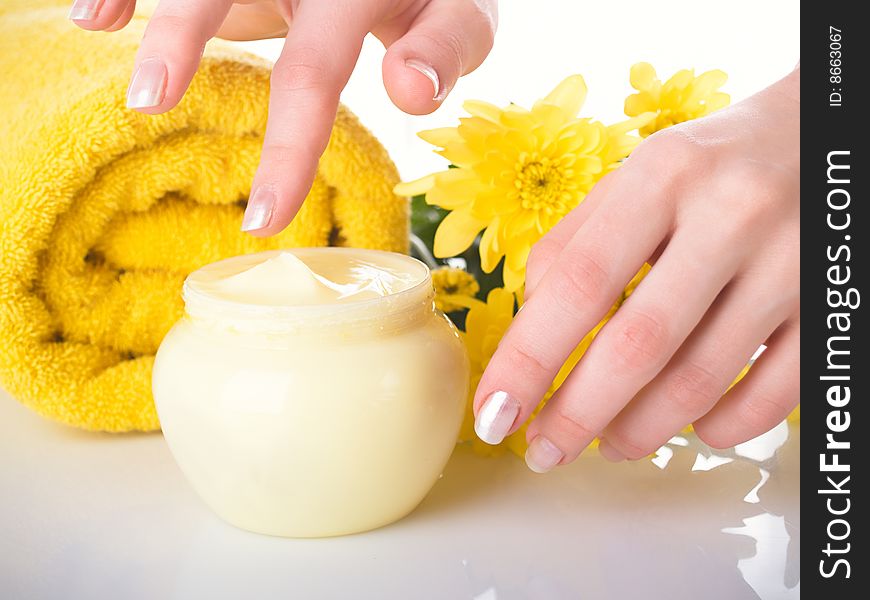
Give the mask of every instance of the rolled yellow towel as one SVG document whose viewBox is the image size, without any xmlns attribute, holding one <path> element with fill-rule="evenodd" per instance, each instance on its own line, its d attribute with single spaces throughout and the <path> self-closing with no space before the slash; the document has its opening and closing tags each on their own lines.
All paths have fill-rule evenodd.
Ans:
<svg viewBox="0 0 870 600">
<path fill-rule="evenodd" d="M 269 65 L 226 44 L 211 43 L 186 98 L 168 114 L 149 117 L 125 108 L 125 91 L 145 20 L 136 19 L 123 31 L 110 34 L 84 32 L 67 21 L 68 2 L 37 0 L 4 0 L 0 7 L 0 111 L 0 224 L 0 382 L 12 395 L 45 416 L 86 429 L 111 431 L 152 430 L 159 427 L 149 388 L 153 354 L 166 331 L 181 314 L 180 286 L 186 274 L 200 265 L 232 255 L 282 247 L 336 244 L 406 252 L 408 243 L 408 204 L 391 192 L 399 177 L 384 149 L 347 109 L 341 108 L 314 185 L 299 215 L 285 232 L 271 239 L 254 238 L 238 230 L 258 157 L 267 115 Z"/>
</svg>

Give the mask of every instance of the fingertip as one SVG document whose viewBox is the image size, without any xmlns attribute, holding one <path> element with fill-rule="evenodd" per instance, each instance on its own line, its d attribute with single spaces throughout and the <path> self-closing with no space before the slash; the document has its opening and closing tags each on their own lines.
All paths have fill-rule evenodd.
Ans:
<svg viewBox="0 0 870 600">
<path fill-rule="evenodd" d="M 259 169 L 255 177 L 253 203 L 259 185 L 271 186 L 275 190 L 274 209 L 269 222 L 244 225 L 244 230 L 256 236 L 263 237 L 277 234 L 289 225 L 300 209 L 312 187 L 321 155 L 327 148 L 339 105 L 340 94 L 352 71 L 360 52 L 363 38 L 369 27 L 364 17 L 355 12 L 363 9 L 362 5 L 348 4 L 348 14 L 333 14 L 324 4 L 310 3 L 294 17 L 294 32 L 298 30 L 298 35 L 290 34 L 272 71 L 268 119 Z M 330 21 L 334 26 L 324 27 Z"/>
<path fill-rule="evenodd" d="M 127 91 L 126 104 L 128 108 L 136 110 L 145 114 L 158 114 L 164 112 L 172 107 L 175 103 L 167 103 L 168 70 L 166 64 L 162 58 L 155 56 L 151 56 L 140 61 L 136 66 Z"/>
<path fill-rule="evenodd" d="M 416 17 L 407 32 L 389 47 L 383 65 L 385 88 L 396 106 L 410 114 L 426 114 L 436 109 L 450 92 L 460 77 L 471 72 L 479 66 L 492 48 L 497 17 L 495 2 L 480 1 L 464 3 L 428 3 Z"/>
<path fill-rule="evenodd" d="M 69 20 L 80 28 L 85 30 L 92 31 L 98 31 L 102 29 L 96 26 L 95 26 L 91 20 L 84 18 L 77 18 L 72 16 L 73 15 L 69 16 Z"/>
<path fill-rule="evenodd" d="M 297 214 L 301 204 L 278 190 L 277 186 L 270 184 L 263 184 L 256 187 L 247 204 L 241 226 L 242 231 L 256 237 L 270 237 L 279 233 L 286 228 Z"/>
<path fill-rule="evenodd" d="M 270 237 L 283 231 L 297 215 L 309 192 L 317 170 L 318 159 L 300 150 L 289 151 L 268 146 L 264 150 L 264 159 L 254 181 L 241 226 L 241 230 L 256 237 Z"/>
<path fill-rule="evenodd" d="M 82 29 L 89 31 L 106 31 L 110 23 L 108 23 L 104 20 L 100 22 L 91 19 L 81 18 L 74 18 L 70 17 L 70 21 Z"/>
<path fill-rule="evenodd" d="M 722 431 L 718 428 L 710 425 L 709 421 L 702 418 L 693 424 L 693 431 L 699 440 L 711 448 L 720 450 L 732 447 L 739 442 L 733 442 L 726 433 Z"/>
<path fill-rule="evenodd" d="M 245 222 L 249 220 L 249 208 L 246 209 L 241 228 L 242 231 L 255 237 L 264 238 L 271 237 L 280 233 L 289 226 L 298 211 L 298 207 L 286 209 L 276 206 L 268 222 L 264 226 L 248 225 Z"/>
<path fill-rule="evenodd" d="M 565 464 L 565 456 L 563 452 L 547 438 L 541 435 L 538 435 L 529 441 L 528 447 L 525 456 L 525 461 L 529 469 L 534 472 L 540 474 L 547 473 L 560 464 Z"/>
<path fill-rule="evenodd" d="M 414 115 L 423 115 L 431 113 L 439 107 L 449 92 L 453 85 L 447 85 L 435 68 L 429 61 L 415 57 L 402 57 L 395 53 L 388 52 L 383 64 L 383 75 L 385 88 L 392 102 L 400 109 L 407 113 Z"/>
<path fill-rule="evenodd" d="M 72 5 L 68 14 L 68 19 L 81 28 L 90 31 L 114 31 L 113 26 L 128 12 L 132 15 L 135 4 L 134 0 L 76 0 Z"/>
<path fill-rule="evenodd" d="M 129 2 L 124 10 L 114 23 L 105 29 L 106 32 L 114 32 L 123 29 L 132 19 L 135 12 L 136 2 Z"/>
<path fill-rule="evenodd" d="M 623 462 L 627 457 L 606 439 L 600 439 L 598 447 L 599 454 L 609 462 Z"/>
</svg>

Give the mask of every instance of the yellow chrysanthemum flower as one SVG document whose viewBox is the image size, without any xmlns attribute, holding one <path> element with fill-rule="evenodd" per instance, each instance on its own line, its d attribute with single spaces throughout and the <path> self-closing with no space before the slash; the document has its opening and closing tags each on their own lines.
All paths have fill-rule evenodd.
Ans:
<svg viewBox="0 0 870 600">
<path fill-rule="evenodd" d="M 469 355 L 471 368 L 471 382 L 466 414 L 460 434 L 460 441 L 472 440 L 475 451 L 490 455 L 502 453 L 506 447 L 520 457 L 524 456 L 527 446 L 525 435 L 528 424 L 562 384 L 585 352 L 601 328 L 630 294 L 649 270 L 649 266 L 645 264 L 643 268 L 631 281 L 623 294 L 600 323 L 582 340 L 563 365 L 542 401 L 533 413 L 532 418 L 497 446 L 492 446 L 479 440 L 474 433 L 473 396 L 482 375 L 503 336 L 513 320 L 516 295 L 502 288 L 490 290 L 486 303 L 473 298 L 462 304 L 470 309 L 465 318 L 466 331 L 462 336 Z"/>
<path fill-rule="evenodd" d="M 625 114 L 631 117 L 652 112 L 656 114 L 655 119 L 638 130 L 642 138 L 673 125 L 701 117 L 728 105 L 730 101 L 730 95 L 717 90 L 727 81 L 727 75 L 721 70 L 707 71 L 696 77 L 693 70 L 680 70 L 663 84 L 659 79 L 654 68 L 648 63 L 643 62 L 635 64 L 631 69 L 630 76 L 631 86 L 639 92 L 626 98 L 624 108 Z"/>
<path fill-rule="evenodd" d="M 620 164 L 641 139 L 627 134 L 655 118 L 652 113 L 609 126 L 577 115 L 585 99 L 587 89 L 582 76 L 574 75 L 566 79 L 529 111 L 513 104 L 503 109 L 481 101 L 468 101 L 463 105 L 470 117 L 460 119 L 459 126 L 420 132 L 420 138 L 441 148 L 438 152 L 456 167 L 396 187 L 396 193 L 409 196 L 426 193 L 426 202 L 451 211 L 440 224 L 435 236 L 434 252 L 437 257 L 454 256 L 466 250 L 481 231 L 480 254 L 483 271 L 492 272 L 504 256 L 504 283 L 508 293 L 518 290 L 523 284 L 527 257 L 532 245 L 566 214 L 579 204 L 597 181 Z"/>
<path fill-rule="evenodd" d="M 435 289 L 435 307 L 445 313 L 455 311 L 464 307 L 465 305 L 456 304 L 456 299 L 466 298 L 473 299 L 480 289 L 478 282 L 472 274 L 460 268 L 442 267 L 431 271 L 432 282 Z"/>
</svg>

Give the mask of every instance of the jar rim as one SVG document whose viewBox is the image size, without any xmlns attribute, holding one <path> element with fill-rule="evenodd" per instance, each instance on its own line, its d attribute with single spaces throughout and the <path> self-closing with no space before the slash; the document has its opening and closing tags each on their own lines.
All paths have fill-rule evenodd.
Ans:
<svg viewBox="0 0 870 600">
<path fill-rule="evenodd" d="M 303 326 L 320 328 L 333 324 L 399 318 L 427 303 L 431 304 L 434 296 L 430 268 L 416 258 L 403 254 L 380 250 L 339 247 L 303 247 L 280 249 L 236 256 L 207 264 L 189 274 L 183 283 L 182 294 L 186 314 L 194 318 L 202 318 L 212 321 L 225 321 L 243 329 L 264 330 L 296 329 Z M 304 261 L 305 256 L 329 254 L 343 255 L 350 259 L 368 259 L 376 264 L 400 262 L 417 281 L 408 287 L 379 297 L 347 301 L 339 304 L 271 305 L 249 303 L 217 296 L 203 288 L 204 278 L 229 263 L 256 264 L 284 252 L 291 252 Z"/>
</svg>

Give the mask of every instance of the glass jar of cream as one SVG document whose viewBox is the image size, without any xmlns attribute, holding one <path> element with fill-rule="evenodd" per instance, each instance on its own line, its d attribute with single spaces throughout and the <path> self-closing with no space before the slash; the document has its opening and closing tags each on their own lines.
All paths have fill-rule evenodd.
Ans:
<svg viewBox="0 0 870 600">
<path fill-rule="evenodd" d="M 378 251 L 343 248 L 312 248 L 270 252 L 236 257 L 205 266 L 190 275 L 184 285 L 185 315 L 166 336 L 156 356 L 153 373 L 153 392 L 165 439 L 185 476 L 208 505 L 227 522 L 252 531 L 289 537 L 320 537 L 360 532 L 390 523 L 409 513 L 435 484 L 455 444 L 464 411 L 469 376 L 467 356 L 454 325 L 434 308 L 432 283 L 427 266 L 408 256 Z"/>
</svg>

